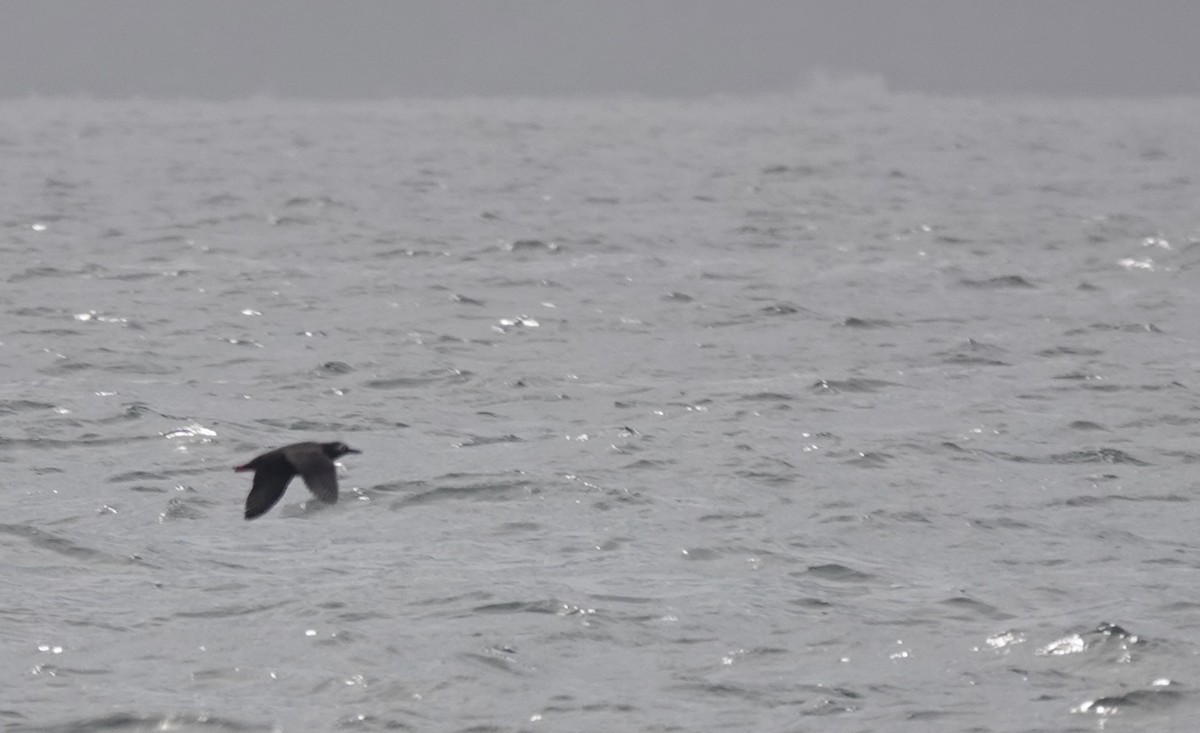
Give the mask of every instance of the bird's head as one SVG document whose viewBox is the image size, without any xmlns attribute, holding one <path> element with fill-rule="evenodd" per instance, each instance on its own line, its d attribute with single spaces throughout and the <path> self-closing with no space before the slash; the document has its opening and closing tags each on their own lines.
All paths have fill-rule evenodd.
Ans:
<svg viewBox="0 0 1200 733">
<path fill-rule="evenodd" d="M 335 459 L 347 454 L 359 454 L 361 451 L 354 449 L 339 441 L 339 442 L 324 443 L 321 445 L 323 453 L 331 459 Z"/>
</svg>

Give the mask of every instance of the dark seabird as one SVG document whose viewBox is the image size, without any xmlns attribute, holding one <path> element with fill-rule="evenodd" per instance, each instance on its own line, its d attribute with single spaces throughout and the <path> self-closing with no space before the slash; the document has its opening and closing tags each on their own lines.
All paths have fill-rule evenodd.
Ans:
<svg viewBox="0 0 1200 733">
<path fill-rule="evenodd" d="M 234 468 L 238 472 L 255 471 L 252 488 L 246 500 L 245 519 L 253 519 L 267 512 L 283 495 L 290 481 L 299 474 L 311 492 L 326 503 L 336 503 L 338 496 L 337 478 L 334 460 L 344 455 L 362 453 L 340 442 L 319 443 L 303 442 L 290 445 L 262 454 L 245 464 Z"/>
</svg>

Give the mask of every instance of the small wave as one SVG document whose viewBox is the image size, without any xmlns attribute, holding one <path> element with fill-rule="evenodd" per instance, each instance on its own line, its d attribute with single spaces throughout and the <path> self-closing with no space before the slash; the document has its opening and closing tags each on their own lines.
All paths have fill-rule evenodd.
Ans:
<svg viewBox="0 0 1200 733">
<path fill-rule="evenodd" d="M 197 274 L 194 270 L 181 269 L 165 270 L 156 269 L 108 275 L 104 279 L 126 282 L 133 282 L 147 280 L 153 280 L 164 277 L 183 277 Z"/>
<path fill-rule="evenodd" d="M 456 293 L 451 296 L 453 302 L 471 306 L 481 307 L 486 305 L 485 301 L 467 296 L 457 293 Z"/>
<path fill-rule="evenodd" d="M 731 271 L 727 272 L 712 272 L 706 271 L 700 273 L 699 278 L 703 280 L 728 281 L 742 281 L 754 279 L 751 275 L 742 274 Z"/>
<path fill-rule="evenodd" d="M 134 470 L 113 475 L 106 480 L 111 483 L 123 483 L 135 481 L 147 481 L 151 482 L 156 481 L 167 480 L 176 475 L 176 471 L 156 471 Z"/>
<path fill-rule="evenodd" d="M 561 251 L 561 247 L 558 243 L 544 241 L 537 239 L 519 239 L 505 245 L 504 250 L 515 253 L 556 253 Z"/>
<path fill-rule="evenodd" d="M 216 606 L 200 610 L 178 611 L 173 615 L 178 618 L 233 618 L 253 615 L 289 605 L 292 601 L 286 600 L 277 602 L 246 605 L 247 604 L 231 604 Z"/>
<path fill-rule="evenodd" d="M 46 278 L 61 278 L 74 276 L 80 273 L 53 267 L 39 266 L 27 268 L 11 275 L 7 278 L 7 282 L 15 283 L 33 279 Z"/>
<path fill-rule="evenodd" d="M 318 433 L 333 434 L 345 432 L 352 432 L 363 429 L 361 424 L 351 424 L 332 422 L 324 422 L 307 419 L 299 419 L 288 421 L 282 419 L 264 418 L 254 421 L 258 424 L 285 431 L 301 433 Z"/>
<path fill-rule="evenodd" d="M 895 383 L 882 380 L 862 378 L 851 378 L 842 380 L 821 379 L 811 385 L 810 390 L 816 394 L 865 393 L 874 393 L 899 385 Z"/>
<path fill-rule="evenodd" d="M 794 485 L 797 480 L 799 473 L 793 469 L 789 470 L 779 471 L 755 470 L 742 470 L 735 472 L 739 477 L 769 486 L 785 486 Z"/>
<path fill-rule="evenodd" d="M 474 376 L 472 372 L 459 370 L 440 370 L 419 376 L 414 376 L 372 379 L 363 383 L 365 387 L 384 390 L 418 388 L 440 383 L 453 384 L 462 384 L 468 381 Z"/>
<path fill-rule="evenodd" d="M 273 215 L 268 217 L 268 221 L 270 225 L 279 227 L 288 226 L 303 227 L 312 225 L 315 221 L 314 217 L 291 215 Z"/>
<path fill-rule="evenodd" d="M 1136 458 L 1120 450 L 1111 448 L 1099 448 L 1097 449 L 1072 451 L 1043 457 L 1009 453 L 1002 451 L 977 450 L 973 453 L 1016 463 L 1051 464 L 1110 463 L 1144 466 L 1152 464 Z M 945 446 L 966 450 L 950 443 L 944 443 Z"/>
<path fill-rule="evenodd" d="M 0 534 L 5 534 L 28 541 L 34 547 L 52 552 L 74 560 L 81 560 L 97 562 L 126 564 L 124 560 L 105 552 L 82 545 L 64 537 L 24 524 L 0 524 Z M 9 561 L 16 559 L 10 556 Z"/>
<path fill-rule="evenodd" d="M 1003 612 L 996 607 L 978 600 L 963 596 L 955 596 L 941 601 L 940 605 L 950 608 L 956 612 L 955 618 L 959 620 L 968 621 L 983 619 L 999 621 L 1015 618 L 1012 614 Z"/>
<path fill-rule="evenodd" d="M 764 167 L 761 171 L 764 175 L 773 175 L 792 174 L 798 176 L 813 176 L 825 172 L 826 169 L 812 164 L 801 164 L 793 165 L 777 164 Z"/>
<path fill-rule="evenodd" d="M 1061 356 L 1098 356 L 1102 354 L 1102 350 L 1093 348 L 1064 346 L 1059 346 L 1036 352 L 1040 356 L 1048 357 Z"/>
<path fill-rule="evenodd" d="M 1067 464 L 1086 463 L 1100 463 L 1127 464 L 1139 466 L 1146 466 L 1152 464 L 1136 458 L 1120 450 L 1112 448 L 1097 448 L 1099 449 L 1073 451 L 1049 456 L 1045 461 L 1049 463 Z"/>
<path fill-rule="evenodd" d="M 336 200 L 326 196 L 317 196 L 313 197 L 301 196 L 295 196 L 282 203 L 283 208 L 291 208 L 342 209 L 350 211 L 354 211 L 358 208 L 352 204 Z"/>
<path fill-rule="evenodd" d="M 984 366 L 1010 366 L 1009 362 L 968 354 L 956 353 L 945 356 L 944 362 L 948 364 Z"/>
<path fill-rule="evenodd" d="M 479 664 L 492 669 L 514 674 L 524 675 L 531 673 L 534 669 L 525 665 L 519 665 L 513 657 L 515 651 L 510 648 L 492 647 L 484 653 L 463 653 L 459 655 L 462 659 Z"/>
<path fill-rule="evenodd" d="M 969 524 L 976 529 L 989 530 L 1001 529 L 1008 530 L 1023 530 L 1034 528 L 1030 523 L 1008 517 L 971 519 Z"/>
<path fill-rule="evenodd" d="M 192 520 L 205 518 L 206 514 L 196 504 L 210 505 L 211 502 L 192 499 L 181 499 L 176 497 L 170 499 L 166 510 L 160 514 L 160 521 Z"/>
<path fill-rule="evenodd" d="M 964 278 L 959 281 L 962 286 L 986 289 L 1021 288 L 1028 289 L 1037 288 L 1035 285 L 1023 277 L 1018 275 L 1008 275 L 976 280 Z"/>
<path fill-rule="evenodd" d="M 526 613 L 556 615 L 572 615 L 582 610 L 593 611 L 593 609 L 582 609 L 578 607 L 553 598 L 526 601 L 513 601 L 485 604 L 471 608 L 471 613 L 500 614 L 517 614 Z"/>
<path fill-rule="evenodd" d="M 1088 495 L 1071 497 L 1054 503 L 1069 507 L 1098 506 L 1116 503 L 1130 503 L 1151 502 L 1180 503 L 1193 501 L 1189 496 L 1177 494 L 1166 494 L 1142 496 L 1136 495 L 1109 494 L 1104 495 Z"/>
<path fill-rule="evenodd" d="M 410 258 L 438 256 L 448 256 L 448 253 L 439 250 L 425 249 L 417 249 L 409 247 L 404 247 L 379 251 L 372 256 L 377 259 L 387 259 Z"/>
<path fill-rule="evenodd" d="M 638 459 L 623 466 L 623 470 L 648 470 L 666 468 L 675 465 L 679 462 L 672 459 Z"/>
<path fill-rule="evenodd" d="M 761 308 L 759 312 L 769 315 L 791 315 L 803 312 L 808 312 L 803 309 L 788 303 L 778 303 Z"/>
<path fill-rule="evenodd" d="M 1072 634 L 1055 640 L 1035 650 L 1035 654 L 1041 656 L 1059 657 L 1093 651 L 1113 650 L 1122 656 L 1127 655 L 1129 647 L 1146 643 L 1137 636 L 1117 624 L 1102 622 L 1092 631 Z"/>
<path fill-rule="evenodd" d="M 431 483 L 435 484 L 445 482 L 450 485 L 435 486 L 395 501 L 389 506 L 393 511 L 448 500 L 497 500 L 515 492 L 527 492 L 530 486 L 529 482 L 506 479 L 492 479 L 482 474 L 467 474 L 455 473 L 445 475 L 431 482 L 418 482 L 402 485 L 423 487 Z M 387 485 L 371 490 L 378 491 L 394 490 L 398 485 Z"/>
<path fill-rule="evenodd" d="M 791 605 L 803 608 L 822 610 L 833 608 L 834 604 L 826 600 L 809 596 L 792 599 L 787 602 Z"/>
<path fill-rule="evenodd" d="M 36 401 L 19 399 L 17 400 L 0 400 L 0 414 L 5 413 L 13 414 L 23 412 L 35 411 L 53 409 L 56 405 Z"/>
<path fill-rule="evenodd" d="M 893 456 L 889 454 L 881 452 L 857 452 L 854 457 L 844 462 L 848 465 L 855 466 L 861 468 L 876 469 L 886 467 L 893 458 Z"/>
<path fill-rule="evenodd" d="M 822 579 L 840 582 L 864 582 L 876 579 L 874 575 L 862 572 L 838 563 L 829 563 L 809 567 L 800 574 L 815 576 Z"/>
<path fill-rule="evenodd" d="M 854 317 L 846 317 L 839 325 L 843 327 L 861 329 L 867 329 L 890 328 L 896 325 L 894 322 L 884 319 L 873 319 Z"/>
<path fill-rule="evenodd" d="M 794 401 L 796 398 L 792 395 L 776 392 L 756 392 L 742 395 L 737 398 L 738 401 L 759 402 L 787 402 Z"/>
<path fill-rule="evenodd" d="M 1051 379 L 1065 381 L 1087 381 L 1101 378 L 1098 375 L 1091 373 L 1079 371 L 1074 371 L 1055 375 Z"/>
<path fill-rule="evenodd" d="M 838 715 L 855 712 L 860 708 L 860 704 L 851 701 L 859 699 L 861 695 L 842 689 L 821 688 L 814 691 L 813 698 L 802 704 L 798 713 L 805 716 L 825 716 Z"/>
<path fill-rule="evenodd" d="M 104 424 L 108 424 L 118 422 L 126 422 L 140 419 L 148 414 L 153 414 L 176 420 L 186 420 L 186 418 L 164 415 L 155 411 L 144 404 L 140 403 L 130 403 L 120 406 L 120 412 L 110 416 L 98 419 L 97 422 Z"/>
<path fill-rule="evenodd" d="M 1152 323 L 1095 323 L 1084 329 L 1073 329 L 1066 332 L 1066 335 L 1081 335 L 1086 334 L 1089 330 L 1094 331 L 1118 331 L 1132 333 L 1148 333 L 1163 334 L 1162 330 Z"/>
<path fill-rule="evenodd" d="M 681 551 L 683 558 L 690 561 L 709 561 L 716 560 L 722 557 L 722 553 L 715 549 L 702 547 L 694 547 L 692 548 L 686 548 Z"/>
<path fill-rule="evenodd" d="M 246 202 L 242 197 L 235 194 L 227 193 L 218 194 L 210 195 L 200 199 L 199 204 L 207 206 L 240 206 Z"/>
<path fill-rule="evenodd" d="M 951 351 L 941 352 L 937 355 L 942 357 L 945 363 L 963 365 L 992 366 L 1008 366 L 1008 363 L 998 358 L 998 356 L 1004 354 L 1004 349 L 972 339 L 968 339 L 967 343 L 958 348 Z"/>
<path fill-rule="evenodd" d="M 472 436 L 467 440 L 454 444 L 454 447 L 476 447 L 500 443 L 508 443 L 525 442 L 522 438 L 512 434 L 505 434 L 498 436 Z"/>
<path fill-rule="evenodd" d="M 30 438 L 8 438 L 0 437 L 0 446 L 19 446 L 25 448 L 48 450 L 63 448 L 74 448 L 82 446 L 96 446 L 125 445 L 133 441 L 144 441 L 156 439 L 146 435 L 100 437 L 90 433 L 75 439 L 57 439 L 36 437 Z"/>
<path fill-rule="evenodd" d="M 740 685 L 721 683 L 694 682 L 675 685 L 668 689 L 673 689 L 688 693 L 694 693 L 702 699 L 713 699 L 730 698 L 749 701 L 760 701 L 764 698 L 762 693 Z"/>
<path fill-rule="evenodd" d="M 354 371 L 353 367 L 345 362 L 339 361 L 330 361 L 322 364 L 317 369 L 318 373 L 325 374 L 331 374 L 340 375 L 350 373 Z"/>
<path fill-rule="evenodd" d="M 1177 703 L 1183 699 L 1184 693 L 1176 684 L 1168 680 L 1159 680 L 1160 684 L 1147 689 L 1136 690 L 1113 696 L 1107 696 L 1087 701 L 1072 709 L 1073 712 L 1100 715 L 1111 715 L 1125 708 L 1139 708 L 1145 710 L 1161 710 Z"/>
<path fill-rule="evenodd" d="M 226 731 L 232 733 L 268 731 L 274 733 L 279 729 L 271 726 L 256 725 L 205 714 L 187 715 L 154 715 L 123 713 L 114 713 L 102 716 L 82 718 L 62 723 L 43 725 L 16 725 L 8 729 L 14 733 L 75 733 L 111 731 L 117 733 L 153 733 L 168 731 L 183 733 L 196 732 Z"/>
</svg>

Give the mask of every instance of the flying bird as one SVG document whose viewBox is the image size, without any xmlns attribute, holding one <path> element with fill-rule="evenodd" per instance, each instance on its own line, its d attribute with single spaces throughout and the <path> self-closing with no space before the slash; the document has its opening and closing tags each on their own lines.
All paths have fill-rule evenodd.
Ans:
<svg viewBox="0 0 1200 733">
<path fill-rule="evenodd" d="M 282 447 L 263 454 L 244 464 L 234 468 L 236 472 L 255 471 L 254 480 L 245 504 L 245 519 L 250 520 L 262 515 L 278 502 L 283 495 L 290 481 L 298 474 L 316 497 L 325 503 L 336 503 L 338 496 L 338 485 L 334 460 L 344 455 L 362 453 L 341 442 L 318 443 L 314 442 L 303 442 Z"/>
</svg>

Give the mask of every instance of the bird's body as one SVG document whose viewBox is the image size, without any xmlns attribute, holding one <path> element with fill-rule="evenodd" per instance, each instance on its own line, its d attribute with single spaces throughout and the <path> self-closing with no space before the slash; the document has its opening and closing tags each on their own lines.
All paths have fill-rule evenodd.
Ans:
<svg viewBox="0 0 1200 733">
<path fill-rule="evenodd" d="M 247 520 L 256 518 L 270 509 L 283 495 L 289 483 L 296 475 L 300 475 L 309 489 L 321 500 L 328 503 L 337 503 L 338 489 L 336 469 L 333 461 L 343 455 L 362 452 L 351 448 L 340 442 L 321 443 L 303 442 L 282 447 L 260 455 L 245 464 L 233 468 L 237 472 L 255 471 L 252 488 L 246 500 L 245 516 Z"/>
</svg>

